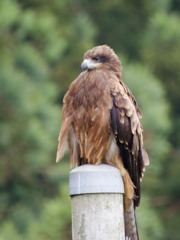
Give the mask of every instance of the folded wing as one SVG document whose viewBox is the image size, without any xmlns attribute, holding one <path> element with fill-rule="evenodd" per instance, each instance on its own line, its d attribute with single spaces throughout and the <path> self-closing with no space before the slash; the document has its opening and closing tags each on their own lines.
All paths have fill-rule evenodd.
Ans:
<svg viewBox="0 0 180 240">
<path fill-rule="evenodd" d="M 134 97 L 130 91 L 125 85 L 124 83 L 120 82 L 113 82 L 111 89 L 111 95 L 113 102 L 113 106 L 111 110 L 111 127 L 116 139 L 117 144 L 119 147 L 121 156 L 123 160 L 124 167 L 127 169 L 135 187 L 135 196 L 134 203 L 135 207 L 139 205 L 140 197 L 140 181 L 143 176 L 144 166 L 149 164 L 148 156 L 144 148 L 143 143 L 143 130 L 139 119 L 141 116 L 140 110 L 138 106 Z"/>
</svg>

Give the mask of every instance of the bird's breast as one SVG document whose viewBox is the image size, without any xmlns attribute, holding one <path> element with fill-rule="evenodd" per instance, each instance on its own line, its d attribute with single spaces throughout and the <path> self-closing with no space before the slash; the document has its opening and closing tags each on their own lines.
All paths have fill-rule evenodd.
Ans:
<svg viewBox="0 0 180 240">
<path fill-rule="evenodd" d="M 73 105 L 74 110 L 73 113 L 73 125 L 75 134 L 79 145 L 80 153 L 80 158 L 86 159 L 88 163 L 97 164 L 101 163 L 109 148 L 110 144 L 110 136 L 111 132 L 110 123 L 110 110 L 112 106 L 112 101 L 108 87 L 107 83 L 101 79 L 98 80 L 97 77 L 90 76 L 81 83 L 81 88 L 74 94 Z"/>
</svg>

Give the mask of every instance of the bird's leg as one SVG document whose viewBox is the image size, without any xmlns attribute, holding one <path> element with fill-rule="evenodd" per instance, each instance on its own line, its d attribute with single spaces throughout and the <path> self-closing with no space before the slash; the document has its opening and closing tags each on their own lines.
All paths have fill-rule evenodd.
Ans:
<svg viewBox="0 0 180 240">
<path fill-rule="evenodd" d="M 119 158 L 118 161 L 116 161 L 112 163 L 110 163 L 110 164 L 119 169 L 122 177 L 123 177 L 124 187 L 124 192 L 125 190 L 124 197 L 124 207 L 126 211 L 129 211 L 132 200 L 134 196 L 134 186 L 132 181 L 127 170 L 125 169 L 121 158 Z"/>
</svg>

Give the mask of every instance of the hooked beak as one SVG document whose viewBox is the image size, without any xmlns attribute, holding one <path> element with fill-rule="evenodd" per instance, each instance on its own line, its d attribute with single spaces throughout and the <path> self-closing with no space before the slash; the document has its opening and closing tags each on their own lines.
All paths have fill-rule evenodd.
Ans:
<svg viewBox="0 0 180 240">
<path fill-rule="evenodd" d="M 81 70 L 83 71 L 88 69 L 89 70 L 97 68 L 97 67 L 102 63 L 96 62 L 90 58 L 88 59 L 84 59 L 84 60 L 81 65 Z"/>
<path fill-rule="evenodd" d="M 88 69 L 88 66 L 86 61 L 84 60 L 81 65 L 81 71 L 86 71 L 84 70 Z"/>
</svg>

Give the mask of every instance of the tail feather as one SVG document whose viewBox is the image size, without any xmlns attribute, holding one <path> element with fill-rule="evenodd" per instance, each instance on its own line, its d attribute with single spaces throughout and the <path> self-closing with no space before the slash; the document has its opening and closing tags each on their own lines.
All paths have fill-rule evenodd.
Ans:
<svg viewBox="0 0 180 240">
<path fill-rule="evenodd" d="M 124 239 L 129 240 L 139 240 L 138 230 L 137 225 L 135 213 L 134 205 L 133 201 L 132 201 L 129 211 L 124 211 L 125 227 L 125 234 L 126 238 Z"/>
<path fill-rule="evenodd" d="M 69 146 L 68 141 L 68 135 L 71 128 L 70 129 L 71 122 L 71 118 L 66 118 L 66 119 L 62 121 L 62 124 L 58 140 L 58 147 L 57 151 L 56 162 L 60 161 L 65 154 L 68 150 Z"/>
</svg>

